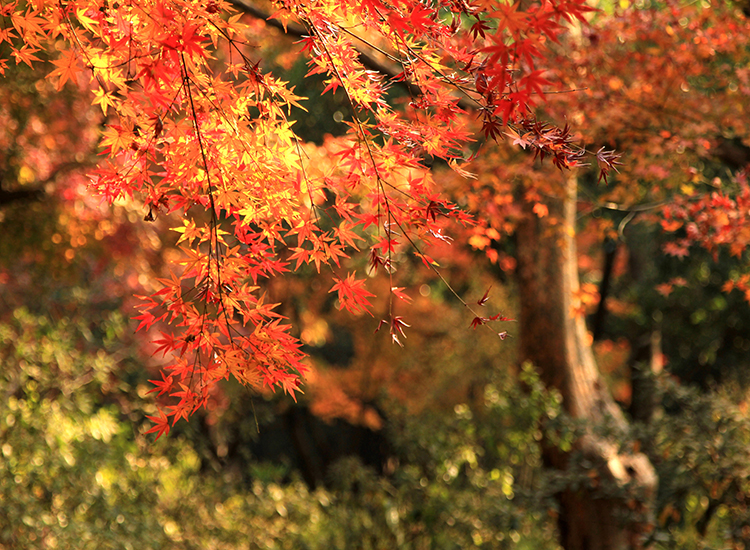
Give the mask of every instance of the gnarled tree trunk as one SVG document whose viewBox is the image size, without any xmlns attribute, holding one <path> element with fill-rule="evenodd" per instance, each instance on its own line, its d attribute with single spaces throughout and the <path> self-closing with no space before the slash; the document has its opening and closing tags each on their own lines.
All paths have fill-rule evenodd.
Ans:
<svg viewBox="0 0 750 550">
<path fill-rule="evenodd" d="M 576 196 L 576 177 L 569 174 L 560 198 L 548 199 L 549 216 L 539 218 L 529 208 L 524 220 L 517 230 L 519 291 L 521 300 L 520 323 L 522 359 L 533 363 L 539 370 L 543 382 L 560 390 L 566 412 L 574 418 L 583 420 L 590 428 L 575 445 L 594 467 L 599 480 L 613 482 L 618 486 L 630 485 L 642 489 L 645 496 L 653 495 L 657 484 L 655 471 L 646 456 L 640 453 L 626 454 L 619 450 L 617 442 L 598 435 L 595 428 L 604 424 L 625 430 L 628 421 L 613 399 L 596 366 L 583 317 L 575 311 L 579 304 L 576 297 L 579 286 L 575 240 Z M 624 520 L 632 513 L 632 502 L 591 489 L 568 490 L 560 495 L 559 526 L 562 546 L 568 550 L 617 550 L 637 547 L 643 525 Z M 571 455 L 550 447 L 543 452 L 548 466 L 563 470 L 568 468 Z"/>
</svg>

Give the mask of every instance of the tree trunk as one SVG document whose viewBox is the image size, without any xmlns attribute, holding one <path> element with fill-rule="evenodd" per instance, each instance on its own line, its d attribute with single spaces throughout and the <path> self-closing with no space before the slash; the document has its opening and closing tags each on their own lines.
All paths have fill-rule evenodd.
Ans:
<svg viewBox="0 0 750 550">
<path fill-rule="evenodd" d="M 633 421 L 647 424 L 651 422 L 658 404 L 656 378 L 663 369 L 663 362 L 661 350 L 661 332 L 654 329 L 651 333 L 636 339 L 635 343 L 631 344 L 631 350 L 630 364 L 632 395 L 629 413 Z"/>
<path fill-rule="evenodd" d="M 559 195 L 564 198 L 547 199 L 548 215 L 540 219 L 528 206 L 525 218 L 517 230 L 519 291 L 521 302 L 520 315 L 521 359 L 532 363 L 539 369 L 542 380 L 562 393 L 564 410 L 572 417 L 584 421 L 587 430 L 576 444 L 576 449 L 592 467 L 591 485 L 606 485 L 637 490 L 627 494 L 641 494 L 642 501 L 606 490 L 592 488 L 566 489 L 559 497 L 560 506 L 559 525 L 562 546 L 568 550 L 617 550 L 638 547 L 644 524 L 631 519 L 634 511 L 645 511 L 658 483 L 655 472 L 645 454 L 620 451 L 616 440 L 599 435 L 596 428 L 605 425 L 626 432 L 627 420 L 613 399 L 595 364 L 583 315 L 575 311 L 580 305 L 577 295 L 579 288 L 575 239 L 576 199 L 577 178 L 570 174 Z M 571 455 L 549 446 L 544 451 L 546 465 L 563 471 L 569 468 Z"/>
</svg>

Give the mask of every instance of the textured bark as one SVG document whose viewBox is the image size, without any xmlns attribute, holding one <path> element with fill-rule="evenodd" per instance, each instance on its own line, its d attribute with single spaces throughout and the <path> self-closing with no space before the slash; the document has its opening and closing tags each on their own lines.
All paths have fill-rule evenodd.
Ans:
<svg viewBox="0 0 750 550">
<path fill-rule="evenodd" d="M 539 369 L 542 380 L 560 391 L 566 412 L 574 418 L 583 420 L 590 429 L 577 443 L 577 448 L 596 471 L 595 478 L 599 484 L 613 483 L 617 486 L 638 489 L 648 498 L 654 493 L 657 482 L 656 474 L 646 456 L 640 453 L 626 454 L 619 451 L 617 442 L 597 435 L 595 427 L 605 424 L 626 430 L 627 420 L 613 399 L 595 364 L 583 316 L 574 313 L 579 304 L 576 298 L 579 287 L 575 243 L 576 179 L 570 175 L 559 195 L 564 198 L 547 200 L 549 215 L 543 218 L 535 216 L 529 207 L 526 217 L 517 230 L 519 291 L 521 300 L 520 323 L 522 360 L 531 362 Z M 568 490 L 561 494 L 559 523 L 562 546 L 569 550 L 617 550 L 637 547 L 643 525 L 625 521 L 635 508 L 649 505 L 603 494 L 593 489 L 581 489 L 576 491 Z M 549 447 L 544 454 L 548 466 L 563 470 L 569 467 L 570 455 Z"/>
</svg>

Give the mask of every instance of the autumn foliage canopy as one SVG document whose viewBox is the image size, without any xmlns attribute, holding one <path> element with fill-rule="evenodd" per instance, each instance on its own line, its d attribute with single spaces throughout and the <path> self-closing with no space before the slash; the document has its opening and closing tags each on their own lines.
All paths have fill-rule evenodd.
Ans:
<svg viewBox="0 0 750 550">
<path fill-rule="evenodd" d="M 155 294 L 143 297 L 137 318 L 140 330 L 160 329 L 156 349 L 170 359 L 153 391 L 168 399 L 152 429 L 159 436 L 204 405 L 215 383 L 231 377 L 253 388 L 298 393 L 306 369 L 299 343 L 263 292 L 263 280 L 306 267 L 330 270 L 339 306 L 355 314 L 371 311 L 365 273 L 379 269 L 392 274 L 396 253 L 412 254 L 433 270 L 430 245 L 445 240 L 445 220 L 470 223 L 469 217 L 437 191 L 426 160 L 440 159 L 462 177 L 470 177 L 463 164 L 477 151 L 476 140 L 507 139 L 563 170 L 586 162 L 597 165 L 603 182 L 616 170 L 617 156 L 605 147 L 586 160 L 568 125 L 543 124 L 533 116 L 552 84 L 548 77 L 549 51 L 571 24 L 583 22 L 590 9 L 583 0 L 561 0 L 507 3 L 482 0 L 364 0 L 285 0 L 268 7 L 267 16 L 280 25 L 303 28 L 296 52 L 307 59 L 310 75 L 323 74 L 327 93 L 343 94 L 349 106 L 346 134 L 315 147 L 295 136 L 294 120 L 304 116 L 305 99 L 265 69 L 254 45 L 264 28 L 241 2 L 169 0 L 75 0 L 56 2 L 18 0 L 1 4 L 0 42 L 10 57 L 0 60 L 2 73 L 13 63 L 43 68 L 51 61 L 48 77 L 59 90 L 71 85 L 87 88 L 102 114 L 101 161 L 91 175 L 91 190 L 108 201 L 126 198 L 143 202 L 145 222 L 176 212 L 183 222 L 175 228 L 182 254 Z M 392 283 L 390 315 L 380 323 L 398 343 L 406 326 L 392 304 L 407 296 Z M 498 319 L 500 315 L 474 315 L 473 327 Z M 356 252 L 368 260 L 359 264 L 347 260 Z"/>
</svg>

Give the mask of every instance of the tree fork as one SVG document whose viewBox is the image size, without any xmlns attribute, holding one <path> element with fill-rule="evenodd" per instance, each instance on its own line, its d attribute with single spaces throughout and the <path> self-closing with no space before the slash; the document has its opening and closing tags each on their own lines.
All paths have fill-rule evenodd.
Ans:
<svg viewBox="0 0 750 550">
<path fill-rule="evenodd" d="M 610 495 L 591 489 L 567 489 L 559 495 L 560 508 L 559 523 L 562 547 L 571 550 L 618 550 L 637 547 L 645 526 L 642 522 L 625 520 L 633 513 L 633 504 L 640 511 L 648 511 L 658 482 L 654 469 L 645 454 L 623 452 L 616 441 L 599 435 L 596 426 L 610 426 L 625 433 L 628 421 L 613 399 L 595 363 L 584 318 L 575 312 L 580 303 L 576 297 L 579 286 L 575 237 L 577 179 L 573 173 L 566 173 L 558 197 L 545 199 L 550 215 L 541 218 L 533 212 L 531 204 L 525 203 L 526 216 L 517 229 L 518 257 L 517 271 L 521 304 L 519 320 L 521 337 L 520 343 L 521 359 L 532 363 L 539 369 L 542 380 L 562 393 L 564 410 L 573 418 L 584 421 L 586 432 L 575 444 L 577 450 L 593 464 L 599 479 L 641 495 L 642 501 Z M 547 446 L 543 451 L 546 464 L 554 469 L 567 470 L 572 455 Z"/>
</svg>

